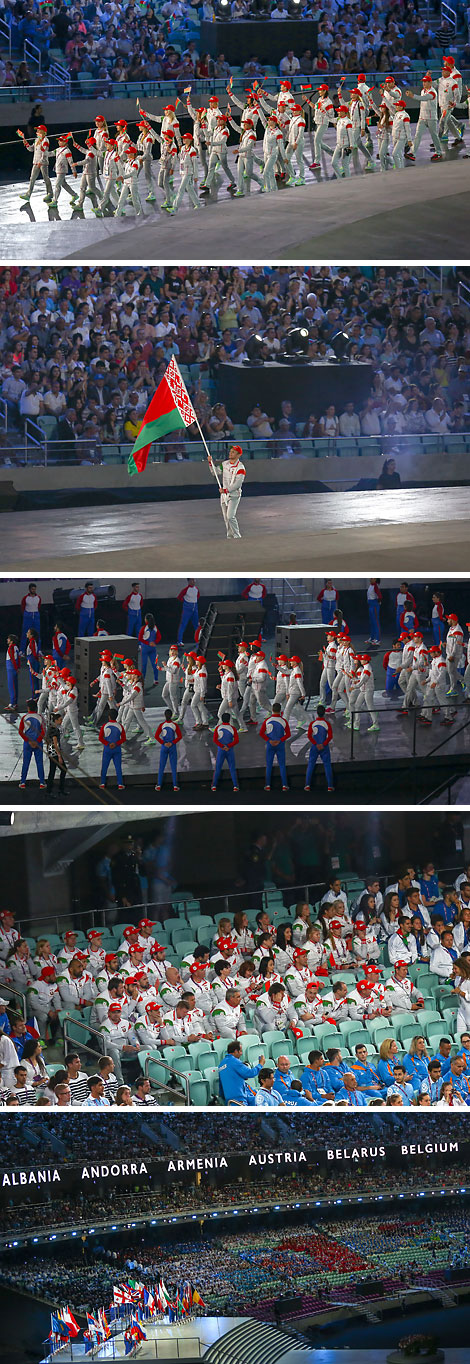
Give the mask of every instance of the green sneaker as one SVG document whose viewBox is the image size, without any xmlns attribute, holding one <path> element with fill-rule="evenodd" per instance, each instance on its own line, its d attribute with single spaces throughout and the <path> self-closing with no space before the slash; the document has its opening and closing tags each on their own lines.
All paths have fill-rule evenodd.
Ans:
<svg viewBox="0 0 470 1364">
<path fill-rule="evenodd" d="M 47 205 L 51 205 L 53 201 L 53 197 L 48 195 L 44 196 L 43 200 Z"/>
<path fill-rule="evenodd" d="M 146 196 L 146 202 L 152 202 L 156 201 L 156 197 L 155 193 L 151 192 Z"/>
<path fill-rule="evenodd" d="M 243 191 L 237 190 L 234 195 L 234 197 L 245 197 Z"/>
</svg>

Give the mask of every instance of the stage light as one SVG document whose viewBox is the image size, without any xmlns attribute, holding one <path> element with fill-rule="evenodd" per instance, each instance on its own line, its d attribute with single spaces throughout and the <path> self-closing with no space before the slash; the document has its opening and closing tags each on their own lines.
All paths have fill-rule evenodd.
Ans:
<svg viewBox="0 0 470 1364">
<path fill-rule="evenodd" d="M 264 342 L 263 339 L 259 333 L 255 333 L 247 339 L 245 349 L 250 365 L 262 365 L 264 361 L 261 353 L 264 346 Z"/>
<path fill-rule="evenodd" d="M 117 1228 L 117 1226 L 113 1225 L 111 1228 L 111 1230 L 116 1230 Z"/>
<path fill-rule="evenodd" d="M 71 1232 L 72 1237 L 76 1237 L 77 1236 L 77 1232 L 76 1231 L 72 1231 L 72 1234 Z"/>
<path fill-rule="evenodd" d="M 33 1239 L 33 1243 L 37 1243 L 39 1239 L 38 1237 L 34 1237 Z"/>
<path fill-rule="evenodd" d="M 308 328 L 297 326 L 291 328 L 288 332 L 285 339 L 283 351 L 278 353 L 277 358 L 285 362 L 308 363 L 308 357 L 309 335 Z"/>
<path fill-rule="evenodd" d="M 18 1241 L 14 1241 L 12 1244 L 13 1246 L 17 1246 L 18 1245 Z"/>
<path fill-rule="evenodd" d="M 157 1224 L 156 1223 L 156 1219 L 152 1219 L 150 1224 L 153 1225 Z"/>
<path fill-rule="evenodd" d="M 53 1235 L 51 1235 L 49 1239 L 52 1241 L 58 1238 L 56 1236 L 55 1234 Z"/>
<path fill-rule="evenodd" d="M 341 329 L 330 338 L 330 344 L 335 353 L 335 357 L 338 362 L 345 359 L 347 350 L 350 340 L 348 332 Z"/>
<path fill-rule="evenodd" d="M 0 813 L 0 826 L 14 826 L 15 816 L 14 812 L 7 812 L 9 811 Z"/>
<path fill-rule="evenodd" d="M 238 1210 L 234 1210 L 233 1214 L 234 1216 L 238 1215 Z"/>
</svg>

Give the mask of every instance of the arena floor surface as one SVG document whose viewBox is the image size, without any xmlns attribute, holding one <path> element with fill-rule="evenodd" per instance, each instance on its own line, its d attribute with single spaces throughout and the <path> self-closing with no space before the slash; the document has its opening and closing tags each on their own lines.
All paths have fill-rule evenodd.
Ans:
<svg viewBox="0 0 470 1364">
<path fill-rule="evenodd" d="M 23 204 L 18 195 L 26 189 L 25 181 L 2 186 L 2 244 L 4 260 L 14 263 L 34 259 L 50 263 L 68 260 L 100 262 L 180 262 L 208 261 L 222 264 L 228 259 L 249 261 L 292 260 L 340 262 L 346 258 L 402 262 L 408 260 L 436 261 L 468 258 L 469 171 L 466 151 L 449 148 L 444 163 L 431 163 L 423 141 L 415 163 L 407 162 L 404 170 L 382 174 L 377 168 L 374 174 L 353 174 L 344 180 L 331 179 L 331 159 L 327 158 L 324 178 L 306 168 L 306 185 L 261 196 L 257 187 L 241 201 L 232 199 L 223 185 L 198 213 L 185 203 L 173 219 L 145 202 L 143 219 L 136 220 L 131 210 L 128 217 L 96 219 L 86 202 L 85 217 L 75 216 L 72 225 L 68 196 L 62 195 L 59 207 L 63 220 L 43 203 L 44 185 L 36 189 L 30 204 Z"/>
<path fill-rule="evenodd" d="M 223 569 L 262 574 L 349 570 L 353 562 L 356 570 L 382 572 L 461 573 L 469 568 L 470 487 L 410 490 L 277 495 L 242 499 L 238 517 L 243 539 L 234 541 L 226 539 L 217 496 L 197 501 L 134 504 L 37 511 L 5 512 L 0 515 L 4 570 L 12 575 L 33 570 L 36 575 L 81 571 L 127 571 L 151 573 L 156 570 L 179 572 L 182 561 L 193 574 Z"/>
</svg>

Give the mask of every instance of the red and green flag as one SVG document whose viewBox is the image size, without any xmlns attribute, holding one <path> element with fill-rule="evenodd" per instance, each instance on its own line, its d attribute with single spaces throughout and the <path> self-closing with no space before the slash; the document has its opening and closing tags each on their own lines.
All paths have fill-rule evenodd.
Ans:
<svg viewBox="0 0 470 1364">
<path fill-rule="evenodd" d="M 153 397 L 143 420 L 128 462 L 129 475 L 144 471 L 152 444 L 176 429 L 192 425 L 196 420 L 196 415 L 175 359 L 173 356 Z"/>
</svg>

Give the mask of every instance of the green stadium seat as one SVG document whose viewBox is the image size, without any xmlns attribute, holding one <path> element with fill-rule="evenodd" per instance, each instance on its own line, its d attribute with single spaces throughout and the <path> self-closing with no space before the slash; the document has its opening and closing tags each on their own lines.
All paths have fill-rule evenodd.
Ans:
<svg viewBox="0 0 470 1364">
<path fill-rule="evenodd" d="M 177 917 L 168 917 L 165 921 L 165 930 L 172 939 L 172 930 L 177 929 L 181 929 L 185 927 L 184 919 L 185 911 L 184 906 L 181 915 Z"/>
<path fill-rule="evenodd" d="M 196 937 L 199 945 L 210 947 L 214 934 L 214 925 L 213 922 L 211 926 L 198 926 L 196 930 Z"/>
<path fill-rule="evenodd" d="M 229 1039 L 223 1038 L 214 1038 L 212 1042 L 212 1049 L 215 1053 L 219 1061 L 226 1055 L 229 1043 Z"/>
<path fill-rule="evenodd" d="M 338 1031 L 346 1041 L 348 1038 L 350 1033 L 358 1029 L 357 1021 L 349 1019 L 345 1019 L 338 1023 L 337 1028 Z"/>
<path fill-rule="evenodd" d="M 419 1028 L 424 1029 L 426 1024 L 429 1022 L 439 1021 L 440 1015 L 436 1009 L 428 1009 L 420 1009 L 416 1014 L 416 1018 L 419 1024 Z"/>
<path fill-rule="evenodd" d="M 364 1044 L 368 1050 L 373 1050 L 372 1041 L 366 1028 L 360 1027 L 356 1025 L 347 1035 L 347 1044 L 352 1054 L 354 1054 L 355 1047 L 360 1044 Z"/>
<path fill-rule="evenodd" d="M 422 1031 L 416 1022 L 407 1020 L 397 1024 L 396 1033 L 396 1037 L 403 1045 L 408 1044 L 410 1039 L 422 1035 Z"/>
<path fill-rule="evenodd" d="M 314 1049 L 314 1043 L 312 1038 L 304 1037 L 297 1039 L 296 1044 L 297 1054 L 304 1065 L 307 1064 L 309 1052 Z"/>
<path fill-rule="evenodd" d="M 193 1106 L 207 1106 L 210 1096 L 210 1085 L 208 1080 L 201 1075 L 200 1078 L 191 1078 L 189 1086 L 190 1101 Z"/>
<path fill-rule="evenodd" d="M 261 1041 L 257 1042 L 251 1042 L 248 1047 L 247 1047 L 243 1058 L 245 1063 L 250 1067 L 256 1066 L 260 1060 L 260 1056 L 264 1053 Z"/>
<path fill-rule="evenodd" d="M 271 1043 L 271 1056 L 276 1062 L 279 1056 L 287 1054 L 291 1043 L 284 1037 L 279 1038 L 278 1034 L 278 1040 Z"/>
</svg>

